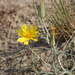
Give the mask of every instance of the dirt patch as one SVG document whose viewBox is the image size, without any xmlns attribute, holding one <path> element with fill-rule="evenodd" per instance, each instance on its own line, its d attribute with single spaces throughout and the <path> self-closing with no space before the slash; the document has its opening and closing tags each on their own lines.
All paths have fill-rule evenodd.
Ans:
<svg viewBox="0 0 75 75">
<path fill-rule="evenodd" d="M 28 54 L 30 54 L 27 49 L 26 47 L 28 46 L 23 46 L 25 45 L 19 43 L 16 41 L 18 37 L 17 32 L 16 34 L 16 29 L 20 28 L 18 27 L 24 24 L 25 22 L 28 25 L 37 25 L 38 27 L 38 21 L 36 15 L 36 13 L 33 6 L 33 1 L 31 0 L 32 1 L 28 0 L 10 0 L 12 1 L 8 0 L 1 0 L 0 3 L 0 74 L 6 75 L 7 74 L 11 74 L 13 73 L 17 75 L 24 73 L 26 75 L 27 75 L 26 71 L 27 67 L 26 67 L 29 62 L 29 60 L 27 60 L 30 55 Z M 37 46 L 37 42 L 36 45 L 34 42 L 33 46 L 35 47 Z M 41 42 L 39 44 L 40 47 L 40 44 L 45 45 L 43 44 L 42 43 L 42 39 Z M 25 62 L 26 60 L 26 64 Z M 39 1 L 38 2 L 39 4 Z"/>
</svg>

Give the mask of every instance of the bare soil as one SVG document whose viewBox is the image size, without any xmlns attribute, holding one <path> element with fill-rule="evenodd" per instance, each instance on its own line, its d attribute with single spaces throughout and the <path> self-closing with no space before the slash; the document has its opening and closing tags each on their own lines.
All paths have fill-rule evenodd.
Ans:
<svg viewBox="0 0 75 75">
<path fill-rule="evenodd" d="M 28 63 L 29 63 L 31 62 L 27 59 L 29 59 L 31 54 L 30 53 L 27 49 L 27 46 L 24 45 L 19 43 L 16 41 L 18 37 L 17 33 L 16 32 L 16 31 L 19 27 L 20 26 L 24 24 L 24 23 L 28 25 L 36 25 L 38 26 L 39 24 L 36 16 L 36 12 L 33 6 L 33 1 L 31 0 L 0 0 L 0 75 L 9 75 L 13 74 L 18 75 L 33 75 L 33 72 L 29 72 L 29 70 L 27 73 L 27 67 L 26 67 Z M 41 42 L 38 42 L 38 44 L 34 42 L 31 43 L 31 46 L 34 47 L 39 46 L 37 47 L 41 46 L 45 46 L 45 45 L 47 46 L 46 42 L 44 45 L 43 41 L 44 43 L 44 40 L 41 40 Z M 35 2 L 38 4 L 39 4 L 40 1 Z"/>
</svg>

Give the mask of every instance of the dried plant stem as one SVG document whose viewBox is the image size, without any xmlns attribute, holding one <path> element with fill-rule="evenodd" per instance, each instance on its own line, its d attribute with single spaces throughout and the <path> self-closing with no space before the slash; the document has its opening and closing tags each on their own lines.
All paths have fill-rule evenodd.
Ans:
<svg viewBox="0 0 75 75">
<path fill-rule="evenodd" d="M 52 47 L 52 58 L 53 64 L 52 64 L 55 74 L 56 75 L 58 75 L 57 72 L 56 62 L 57 56 L 58 53 L 56 51 L 54 47 Z"/>
<path fill-rule="evenodd" d="M 58 57 L 58 61 L 63 71 L 66 71 L 64 67 L 63 67 L 61 62 L 60 59 L 60 54 Z"/>
<path fill-rule="evenodd" d="M 33 51 L 29 45 L 28 46 L 29 48 L 36 57 L 37 55 L 38 60 L 39 59 L 49 67 L 51 68 L 51 66 L 49 65 L 40 57 Z"/>
</svg>

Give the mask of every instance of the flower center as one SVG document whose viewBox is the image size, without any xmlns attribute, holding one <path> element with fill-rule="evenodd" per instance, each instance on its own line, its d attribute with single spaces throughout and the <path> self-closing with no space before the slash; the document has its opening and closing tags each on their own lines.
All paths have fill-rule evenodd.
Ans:
<svg viewBox="0 0 75 75">
<path fill-rule="evenodd" d="M 31 31 L 28 31 L 24 33 L 24 37 L 28 38 L 32 38 L 32 36 L 33 36 Z"/>
</svg>

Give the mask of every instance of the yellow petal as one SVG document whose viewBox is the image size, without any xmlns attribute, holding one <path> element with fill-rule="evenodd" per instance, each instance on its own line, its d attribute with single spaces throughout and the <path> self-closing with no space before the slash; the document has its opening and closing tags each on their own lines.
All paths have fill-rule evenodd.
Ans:
<svg viewBox="0 0 75 75">
<path fill-rule="evenodd" d="M 26 41 L 25 40 L 24 45 L 28 45 L 28 41 Z"/>
<path fill-rule="evenodd" d="M 29 27 L 28 25 L 28 29 L 34 31 L 36 31 L 37 27 L 35 26 L 30 25 Z"/>
<path fill-rule="evenodd" d="M 24 45 L 28 45 L 28 43 L 29 39 L 27 39 L 24 37 L 20 37 L 20 39 L 19 37 L 17 41 L 21 43 L 24 42 Z"/>
<path fill-rule="evenodd" d="M 24 42 L 24 38 L 22 37 L 18 38 L 17 41 L 21 43 Z"/>
<path fill-rule="evenodd" d="M 23 31 L 25 31 L 27 28 L 26 24 L 22 25 L 24 26 L 20 26 Z"/>
<path fill-rule="evenodd" d="M 38 41 L 38 39 L 36 39 L 32 38 L 33 41 Z"/>
<path fill-rule="evenodd" d="M 23 36 L 23 31 L 20 29 L 16 30 L 16 32 L 17 32 L 19 36 Z"/>
<path fill-rule="evenodd" d="M 33 29 L 32 25 L 29 25 L 28 27 L 28 31 L 29 30 Z"/>
<path fill-rule="evenodd" d="M 35 25 L 33 28 L 34 32 L 37 28 Z"/>
</svg>

